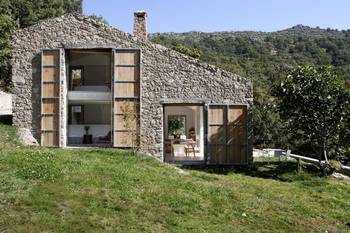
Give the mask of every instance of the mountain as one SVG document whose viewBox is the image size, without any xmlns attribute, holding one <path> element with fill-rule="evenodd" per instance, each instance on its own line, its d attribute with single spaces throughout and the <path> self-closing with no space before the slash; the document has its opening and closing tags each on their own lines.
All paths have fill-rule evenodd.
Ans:
<svg viewBox="0 0 350 233">
<path fill-rule="evenodd" d="M 213 64 L 230 71 L 252 79 L 256 86 L 266 89 L 273 83 L 283 77 L 290 68 L 300 65 L 331 65 L 335 67 L 339 74 L 346 82 L 349 87 L 350 83 L 350 30 L 338 31 L 340 30 L 314 28 L 302 25 L 297 25 L 291 28 L 279 31 L 273 32 L 236 31 L 214 32 L 208 33 L 195 31 L 182 33 L 158 33 L 150 34 L 150 39 L 154 42 L 173 48 L 188 55 L 197 54 L 200 60 Z"/>
</svg>

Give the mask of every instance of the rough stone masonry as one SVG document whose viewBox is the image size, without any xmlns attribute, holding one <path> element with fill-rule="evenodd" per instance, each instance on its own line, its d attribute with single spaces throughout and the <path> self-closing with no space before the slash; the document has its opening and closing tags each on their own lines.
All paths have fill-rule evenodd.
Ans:
<svg viewBox="0 0 350 233">
<path fill-rule="evenodd" d="M 13 48 L 12 69 L 14 87 L 13 92 L 13 121 L 16 126 L 29 129 L 37 140 L 40 141 L 40 124 L 41 110 L 40 106 L 41 62 L 40 54 L 43 49 L 72 48 L 141 48 L 141 58 L 140 137 L 141 150 L 152 154 L 159 158 L 162 158 L 163 122 L 163 110 L 162 103 L 199 103 L 231 103 L 248 105 L 248 129 L 251 129 L 251 109 L 253 98 L 252 84 L 249 80 L 223 70 L 211 65 L 201 63 L 196 59 L 191 58 L 146 40 L 141 36 L 136 37 L 113 28 L 89 17 L 78 15 L 65 15 L 60 17 L 43 21 L 33 26 L 17 31 L 13 36 L 12 44 Z M 250 141 L 251 131 L 248 135 Z"/>
</svg>

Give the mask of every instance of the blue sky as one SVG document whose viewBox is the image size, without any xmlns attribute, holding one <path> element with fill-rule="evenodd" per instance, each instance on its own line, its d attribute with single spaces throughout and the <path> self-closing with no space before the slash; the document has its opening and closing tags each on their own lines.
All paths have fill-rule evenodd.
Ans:
<svg viewBox="0 0 350 233">
<path fill-rule="evenodd" d="M 284 29 L 298 24 L 302 24 L 314 27 L 319 26 L 323 28 L 350 29 L 350 0 L 84 0 L 84 14 L 89 15 L 93 14 L 103 16 L 111 25 L 127 32 L 132 32 L 133 16 L 133 12 L 137 10 L 146 10 L 149 16 L 148 21 L 148 28 L 149 32 L 183 32 L 192 30 L 209 32 L 216 31 L 235 30 L 274 31 Z"/>
</svg>

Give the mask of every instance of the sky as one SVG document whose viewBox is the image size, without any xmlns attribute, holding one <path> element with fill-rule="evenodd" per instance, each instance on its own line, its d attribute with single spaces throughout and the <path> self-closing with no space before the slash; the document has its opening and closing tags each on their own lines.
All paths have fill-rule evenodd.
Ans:
<svg viewBox="0 0 350 233">
<path fill-rule="evenodd" d="M 148 14 L 148 31 L 152 33 L 157 32 L 176 32 L 199 31 L 207 32 L 220 31 L 241 31 L 248 30 L 269 32 L 286 29 L 299 24 L 315 27 L 339 29 L 350 29 L 350 0 L 84 0 L 83 10 L 85 15 L 95 14 L 104 18 L 108 21 L 110 25 L 127 32 L 132 32 L 133 20 L 133 12 L 139 10 L 145 10 Z"/>
</svg>

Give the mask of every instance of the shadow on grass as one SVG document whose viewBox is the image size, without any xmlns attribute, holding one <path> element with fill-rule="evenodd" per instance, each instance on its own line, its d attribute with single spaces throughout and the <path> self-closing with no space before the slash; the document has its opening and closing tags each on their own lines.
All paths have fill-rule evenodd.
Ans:
<svg viewBox="0 0 350 233">
<path fill-rule="evenodd" d="M 252 164 L 248 166 L 186 166 L 182 166 L 183 169 L 201 171 L 213 174 L 228 175 L 226 174 L 235 173 L 242 174 L 253 177 L 257 177 L 267 179 L 273 179 L 286 182 L 290 182 L 306 178 L 298 173 L 298 164 L 294 161 L 257 161 Z M 318 177 L 320 176 L 320 172 L 317 166 L 310 164 L 302 164 L 302 174 L 306 175 L 305 174 L 313 176 Z"/>
</svg>

